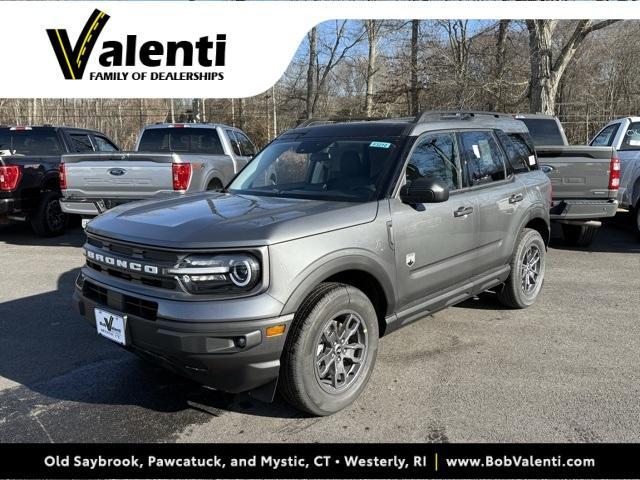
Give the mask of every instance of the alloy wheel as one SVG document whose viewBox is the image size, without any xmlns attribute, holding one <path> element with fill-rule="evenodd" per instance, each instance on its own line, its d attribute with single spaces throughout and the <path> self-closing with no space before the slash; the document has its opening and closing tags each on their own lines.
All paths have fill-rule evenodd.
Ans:
<svg viewBox="0 0 640 480">
<path fill-rule="evenodd" d="M 521 284 L 523 292 L 527 295 L 534 293 L 540 280 L 541 262 L 542 262 L 540 249 L 535 245 L 530 245 L 528 249 L 525 252 L 522 258 L 521 271 Z"/>
</svg>

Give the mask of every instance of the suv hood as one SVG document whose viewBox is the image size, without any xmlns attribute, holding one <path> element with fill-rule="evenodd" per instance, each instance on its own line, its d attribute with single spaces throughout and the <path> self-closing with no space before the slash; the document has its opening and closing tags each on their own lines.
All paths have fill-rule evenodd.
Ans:
<svg viewBox="0 0 640 480">
<path fill-rule="evenodd" d="M 359 203 L 253 196 L 222 193 L 205 192 L 176 198 L 132 203 L 117 207 L 93 219 L 87 227 L 88 233 L 145 245 L 182 249 L 262 246 L 349 227 L 373 221 L 377 214 L 378 202 Z"/>
</svg>

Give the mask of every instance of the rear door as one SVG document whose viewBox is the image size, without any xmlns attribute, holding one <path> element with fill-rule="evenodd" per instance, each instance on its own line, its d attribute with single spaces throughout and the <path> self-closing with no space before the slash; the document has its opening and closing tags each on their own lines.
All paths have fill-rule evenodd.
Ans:
<svg viewBox="0 0 640 480">
<path fill-rule="evenodd" d="M 625 120 L 626 125 L 623 125 L 620 131 L 620 136 L 618 154 L 621 164 L 621 178 L 619 194 L 619 199 L 624 207 L 635 206 L 640 196 L 640 186 L 638 182 L 640 178 L 640 122 L 632 122 Z"/>
<path fill-rule="evenodd" d="M 426 176 L 436 176 L 446 181 L 451 191 L 449 201 L 416 205 L 404 205 L 398 196 L 389 200 L 392 218 L 393 239 L 395 247 L 399 303 L 400 307 L 411 307 L 424 302 L 425 298 L 463 281 L 469 277 L 475 261 L 476 235 L 478 206 L 476 193 L 463 189 L 459 149 L 454 132 L 432 132 L 424 134 L 417 139 L 409 156 L 402 182 L 410 182 L 416 178 Z"/>
<path fill-rule="evenodd" d="M 464 162 L 464 170 L 465 186 L 478 195 L 479 210 L 478 215 L 478 247 L 475 273 L 481 273 L 506 264 L 512 253 L 513 237 L 523 209 L 523 203 L 526 193 L 526 186 L 518 180 L 500 144 L 494 131 L 465 131 L 459 133 L 461 151 Z"/>
</svg>

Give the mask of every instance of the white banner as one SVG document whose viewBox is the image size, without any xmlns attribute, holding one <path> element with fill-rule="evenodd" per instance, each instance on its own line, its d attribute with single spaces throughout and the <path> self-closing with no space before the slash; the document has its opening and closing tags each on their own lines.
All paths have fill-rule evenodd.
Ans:
<svg viewBox="0 0 640 480">
<path fill-rule="evenodd" d="M 13 2 L 2 1 L 0 5 L 0 64 L 2 68 L 2 97 L 131 98 L 205 97 L 210 98 L 248 97 L 264 92 L 279 80 L 308 31 L 315 25 L 332 19 L 405 19 L 464 18 L 468 19 L 527 18 L 639 18 L 640 10 L 634 2 L 305 2 L 253 2 L 119 1 Z"/>
</svg>

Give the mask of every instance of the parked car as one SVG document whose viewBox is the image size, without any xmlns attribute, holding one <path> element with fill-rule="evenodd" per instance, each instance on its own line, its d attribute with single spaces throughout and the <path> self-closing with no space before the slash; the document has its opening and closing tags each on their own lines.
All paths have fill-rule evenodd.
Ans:
<svg viewBox="0 0 640 480">
<path fill-rule="evenodd" d="M 244 132 L 236 128 L 220 124 L 158 124 L 145 127 L 140 134 L 135 152 L 112 152 L 108 153 L 67 155 L 63 157 L 64 182 L 62 208 L 64 212 L 78 214 L 86 218 L 91 218 L 117 205 L 143 199 L 158 198 L 208 190 L 220 190 L 241 170 L 255 153 L 255 147 Z"/>
<path fill-rule="evenodd" d="M 621 167 L 618 199 L 621 207 L 631 211 L 634 229 L 640 241 L 640 117 L 626 117 L 608 123 L 594 138 L 589 145 L 596 147 L 610 147 L 617 150 Z"/>
<path fill-rule="evenodd" d="M 590 245 L 593 241 L 603 218 L 614 217 L 618 209 L 618 193 L 620 174 L 620 163 L 616 149 L 611 146 L 569 146 L 560 121 L 556 117 L 540 114 L 517 114 L 516 118 L 522 120 L 527 126 L 533 140 L 541 167 L 550 177 L 553 188 L 553 199 L 551 211 L 551 219 L 562 224 L 563 235 L 568 244 L 582 247 Z"/>
<path fill-rule="evenodd" d="M 276 385 L 291 404 L 315 415 L 329 415 L 351 404 L 365 387 L 374 366 L 380 336 L 491 288 L 509 308 L 526 308 L 535 302 L 542 288 L 549 231 L 550 181 L 537 166 L 534 153 L 523 155 L 517 139 L 529 140 L 525 125 L 509 116 L 429 112 L 412 119 L 348 123 L 298 128 L 286 132 L 262 150 L 223 192 L 211 192 L 119 206 L 94 219 L 87 227 L 86 263 L 77 279 L 73 302 L 98 333 L 130 350 L 204 384 L 228 392 L 250 391 L 259 398 L 272 400 Z M 278 161 L 290 172 L 273 184 L 267 174 Z"/>
<path fill-rule="evenodd" d="M 0 127 L 0 223 L 12 221 L 29 221 L 34 231 L 40 236 L 55 236 L 63 233 L 67 224 L 67 217 L 60 208 L 60 199 L 61 195 L 59 170 L 63 154 L 71 152 L 85 152 L 118 151 L 117 145 L 101 132 L 67 127 L 41 126 L 19 126 L 17 127 Z"/>
</svg>

